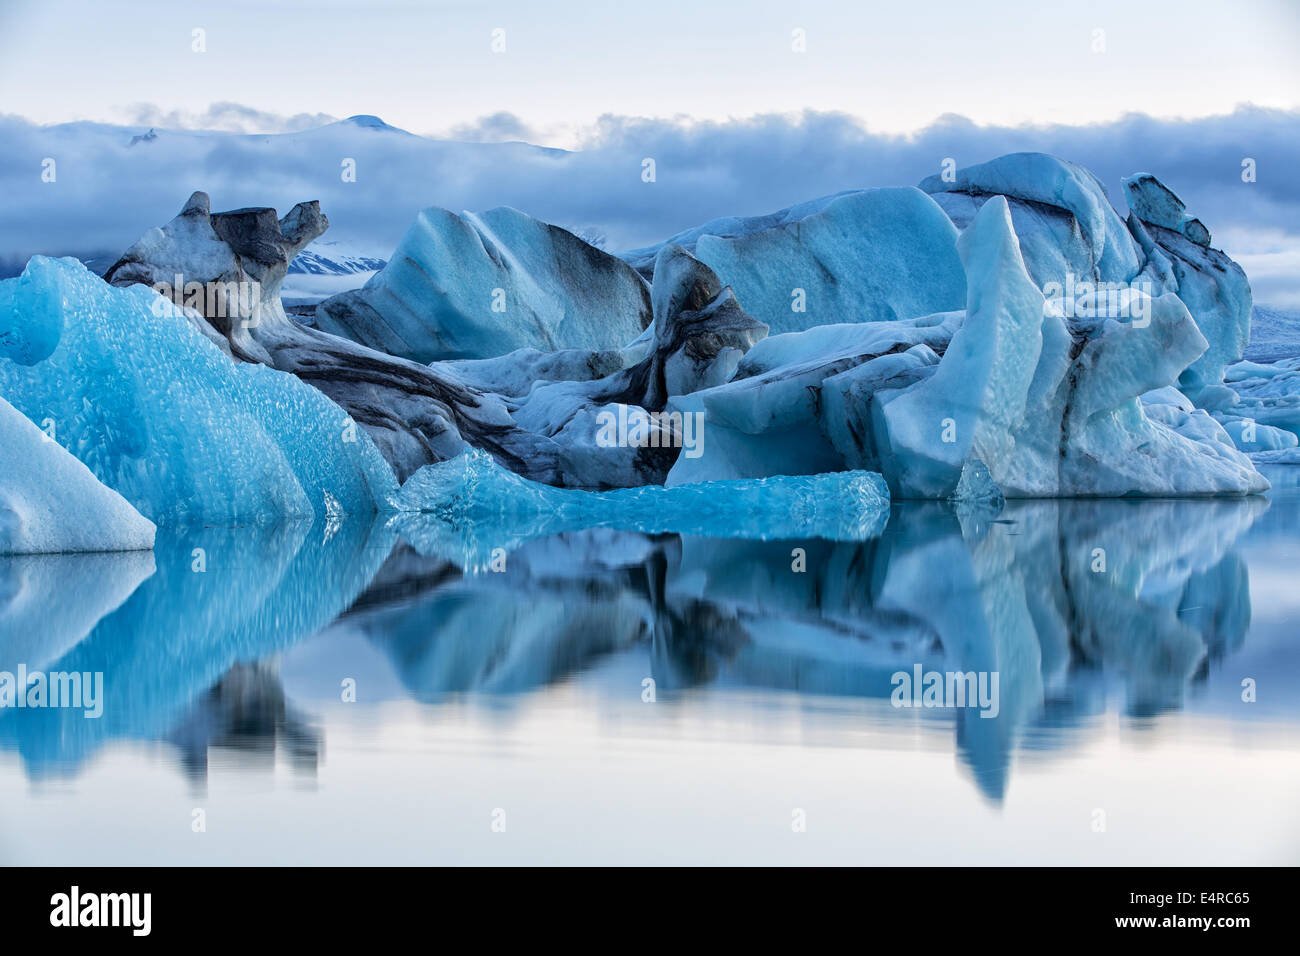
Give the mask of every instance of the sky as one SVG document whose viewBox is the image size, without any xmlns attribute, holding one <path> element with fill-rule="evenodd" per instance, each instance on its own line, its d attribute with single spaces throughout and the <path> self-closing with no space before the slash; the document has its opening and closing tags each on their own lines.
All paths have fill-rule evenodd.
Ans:
<svg viewBox="0 0 1300 956">
<path fill-rule="evenodd" d="M 44 124 L 82 119 L 128 123 L 148 115 L 201 120 L 214 102 L 235 102 L 284 117 L 374 114 L 415 133 L 438 135 L 504 110 L 519 118 L 544 145 L 567 146 L 603 115 L 720 120 L 809 109 L 852 114 L 878 133 L 918 131 L 945 114 L 960 114 L 979 124 L 1093 123 L 1136 111 L 1161 118 L 1225 114 L 1241 103 L 1278 108 L 1300 107 L 1300 5 L 1293 0 L 1095 2 L 1061 5 L 1035 0 L 898 2 L 894 0 L 657 0 L 649 5 L 586 0 L 503 2 L 384 0 L 227 0 L 222 4 L 135 0 L 128 9 L 98 0 L 4 0 L 0 14 L 0 110 Z M 798 52 L 795 31 L 802 30 L 804 52 Z"/>
<path fill-rule="evenodd" d="M 368 254 L 387 254 L 423 206 L 478 210 L 505 204 L 628 250 L 718 216 L 759 214 L 842 189 L 916 184 L 950 156 L 962 167 L 1017 150 L 1042 150 L 1081 163 L 1099 175 L 1122 212 L 1121 176 L 1148 170 L 1174 189 L 1250 276 L 1259 303 L 1300 308 L 1300 1 L 1055 4 L 1008 0 L 992 5 L 934 0 L 925 3 L 660 0 L 651 6 L 565 0 L 538 3 L 234 0 L 215 5 L 137 0 L 129 7 L 79 0 L 0 0 L 0 236 L 0 276 L 20 268 L 30 254 L 116 255 L 149 227 L 171 219 L 194 189 L 208 190 L 216 209 L 320 199 L 334 226 L 326 238 L 360 244 Z M 131 136 L 150 127 L 277 135 L 187 139 L 183 133 L 128 149 Z M 323 125 L 354 114 L 373 114 L 422 138 Z M 30 188 L 46 157 L 59 160 L 58 186 Z M 358 182 L 340 183 L 340 156 L 359 159 Z M 645 156 L 658 162 L 658 182 L 649 190 L 639 177 Z M 1258 162 L 1258 181 L 1242 183 L 1239 166 L 1246 156 Z M 566 155 L 508 145 L 511 140 L 570 150 Z M 118 125 L 109 128 L 51 127 L 76 121 Z M 445 139 L 489 144 L 463 150 Z"/>
</svg>

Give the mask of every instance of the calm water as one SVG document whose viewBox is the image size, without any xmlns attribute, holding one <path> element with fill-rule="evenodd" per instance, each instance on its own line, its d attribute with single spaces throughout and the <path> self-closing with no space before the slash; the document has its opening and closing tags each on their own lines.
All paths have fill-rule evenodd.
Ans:
<svg viewBox="0 0 1300 956">
<path fill-rule="evenodd" d="M 835 862 L 840 863 L 1300 863 L 1300 469 L 1278 468 L 1269 498 L 1231 501 L 1014 502 L 994 516 L 932 504 L 896 504 L 868 541 L 730 540 L 598 530 L 531 539 L 492 528 L 461 543 L 420 523 L 211 530 L 162 537 L 154 554 L 0 559 L 0 670 L 103 672 L 103 716 L 88 720 L 80 710 L 0 710 L 0 862 L 17 863 Z M 923 670 L 998 673 L 997 716 L 970 707 L 898 708 L 891 703 L 892 675 Z M 511 542 L 504 571 L 467 573 L 462 566 L 495 537 Z"/>
</svg>

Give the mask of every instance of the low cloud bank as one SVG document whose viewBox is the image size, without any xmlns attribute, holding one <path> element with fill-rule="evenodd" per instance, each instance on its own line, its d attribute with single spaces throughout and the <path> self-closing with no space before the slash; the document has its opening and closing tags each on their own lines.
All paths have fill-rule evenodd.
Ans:
<svg viewBox="0 0 1300 956">
<path fill-rule="evenodd" d="M 573 152 L 526 145 L 531 128 L 510 113 L 499 113 L 448 132 L 448 141 L 408 135 L 367 118 L 333 122 L 324 113 L 275 118 L 238 104 L 221 103 L 197 117 L 168 114 L 147 105 L 136 106 L 138 128 L 87 123 L 40 127 L 14 116 L 0 117 L 0 192 L 0 269 L 10 275 L 34 253 L 100 256 L 119 254 L 147 228 L 172 218 L 194 189 L 209 191 L 216 209 L 270 204 L 284 212 L 298 200 L 319 199 L 334 225 L 328 237 L 383 254 L 392 249 L 419 209 L 431 205 L 478 210 L 506 204 L 591 236 L 601 236 L 614 251 L 648 244 L 713 217 L 765 213 L 804 199 L 855 187 L 916 184 L 950 157 L 961 167 L 1019 150 L 1042 150 L 1087 166 L 1104 181 L 1117 207 L 1124 210 L 1120 177 L 1150 171 L 1177 192 L 1214 235 L 1214 244 L 1265 268 L 1258 299 L 1277 304 L 1300 301 L 1300 281 L 1270 266 L 1294 261 L 1300 243 L 1300 180 L 1291 174 L 1293 145 L 1300 137 L 1300 112 L 1243 107 L 1229 115 L 1191 120 L 1156 119 L 1136 113 L 1106 124 L 1082 126 L 984 127 L 951 115 L 906 138 L 872 133 L 856 118 L 835 112 L 761 116 L 722 123 L 624 117 L 603 117 Z M 1256 181 L 1242 181 L 1242 162 L 1254 160 Z M 290 130 L 274 134 L 229 132 L 260 127 Z M 644 160 L 654 159 L 654 182 L 643 180 Z M 350 160 L 356 181 L 346 181 Z"/>
</svg>

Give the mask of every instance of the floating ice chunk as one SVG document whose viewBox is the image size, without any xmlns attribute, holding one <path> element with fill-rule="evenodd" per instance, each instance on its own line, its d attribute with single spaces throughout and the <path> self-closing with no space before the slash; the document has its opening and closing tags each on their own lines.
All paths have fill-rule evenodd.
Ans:
<svg viewBox="0 0 1300 956">
<path fill-rule="evenodd" d="M 1267 483 L 1209 414 L 1190 414 L 1181 397 L 1165 394 L 1150 418 L 1138 397 L 1168 387 L 1207 345 L 1181 300 L 1169 293 L 1150 299 L 1142 317 L 1066 320 L 1048 309 L 1043 295 L 1027 273 L 1005 196 L 986 201 L 958 241 L 968 283 L 966 311 L 860 326 L 828 326 L 770 338 L 753 346 L 727 384 L 675 398 L 670 407 L 704 413 L 706 454 L 697 460 L 677 459 L 667 484 L 856 468 L 882 472 L 896 497 L 942 499 L 955 495 L 966 469 L 978 461 L 1005 497 L 1249 494 L 1267 489 Z"/>
<path fill-rule="evenodd" d="M 965 464 L 974 457 L 987 466 L 994 481 L 1008 497 L 1147 495 L 1245 494 L 1266 490 L 1267 484 L 1246 458 L 1216 436 L 1185 434 L 1148 419 L 1137 396 L 1168 384 L 1207 347 L 1182 302 L 1168 293 L 1150 301 L 1150 315 L 1140 321 L 1107 320 L 1069 334 L 1060 318 L 1044 312 L 1043 298 L 1026 273 L 1004 198 L 996 197 L 984 205 L 959 242 L 969 281 L 967 316 L 931 377 L 897 392 L 875 395 L 890 452 L 881 454 L 882 468 L 899 497 L 944 497 L 953 493 Z"/>
<path fill-rule="evenodd" d="M 703 415 L 705 454 L 697 458 L 678 457 L 667 480 L 668 485 L 705 481 L 763 477 L 781 474 L 811 474 L 848 468 L 878 471 L 880 466 L 871 437 L 846 409 L 846 394 L 886 383 L 894 387 L 912 383 L 920 370 L 938 363 L 934 349 L 944 349 L 964 314 L 955 312 L 895 322 L 827 326 L 771 337 L 756 344 L 741 361 L 734 379 L 724 385 L 672 399 L 670 408 Z"/>
<path fill-rule="evenodd" d="M 1161 223 L 1171 221 L 1171 213 L 1142 200 L 1143 192 L 1135 196 L 1130 190 L 1130 203 L 1135 204 L 1129 219 L 1129 228 L 1147 261 L 1139 280 L 1154 282 L 1157 291 L 1175 292 L 1189 311 L 1209 346 L 1179 377 L 1178 386 L 1204 408 L 1203 395 L 1223 381 L 1224 367 L 1241 359 L 1249 341 L 1252 295 L 1247 277 L 1239 265 L 1222 252 L 1208 247 L 1209 236 L 1196 220 L 1194 229 L 1170 228 Z M 1157 191 L 1174 195 L 1149 175 L 1145 195 Z M 1158 218 L 1163 222 L 1150 222 L 1143 219 L 1143 211 Z"/>
<path fill-rule="evenodd" d="M 140 515 L 120 494 L 105 486 L 81 463 L 11 405 L 0 398 L 0 500 L 0 554 L 148 550 L 154 546 L 155 524 Z"/>
<path fill-rule="evenodd" d="M 968 277 L 967 314 L 964 324 L 956 331 L 932 377 L 888 399 L 881 412 L 892 454 L 885 464 L 892 481 L 910 497 L 947 497 L 953 494 L 966 462 L 973 458 L 984 463 L 996 482 L 1007 491 L 1006 467 L 1017 444 L 1014 433 L 1020 429 L 1030 405 L 1044 397 L 1042 387 L 1031 394 L 1041 356 L 1048 365 L 1060 365 L 1069 347 L 1060 319 L 1045 315 L 1043 297 L 1026 272 L 1004 198 L 996 197 L 984 205 L 959 242 Z M 1038 463 L 1020 462 L 1022 467 L 1055 469 L 1056 462 L 1037 454 Z M 1043 357 L 1045 338 L 1051 351 Z"/>
<path fill-rule="evenodd" d="M 56 308 L 64 326 L 60 342 L 49 358 L 29 368 L 0 359 L 0 393 L 34 421 L 52 420 L 56 438 L 100 480 L 154 521 L 224 523 L 273 520 L 287 515 L 310 516 L 323 510 L 327 491 L 352 515 L 381 509 L 397 486 L 391 470 L 364 432 L 322 393 L 293 376 L 259 365 L 234 363 L 167 300 L 141 285 L 119 290 L 103 282 L 74 260 L 34 257 L 21 278 L 0 282 L 0 315 L 41 316 Z"/>
<path fill-rule="evenodd" d="M 839 540 L 860 540 L 879 535 L 888 517 L 889 492 L 879 475 L 866 472 L 842 472 L 833 474 L 663 487 L 628 488 L 598 493 L 555 488 L 531 482 L 498 466 L 485 452 L 474 450 L 447 462 L 426 466 L 411 477 L 399 492 L 396 528 L 423 552 L 452 556 L 465 566 L 486 567 L 495 548 L 510 549 L 523 540 L 582 528 L 603 527 L 654 533 L 672 533 L 772 539 L 794 537 L 821 537 Z"/>
<path fill-rule="evenodd" d="M 681 451 L 687 458 L 698 458 L 696 416 L 664 408 L 671 398 L 727 382 L 748 350 L 768 333 L 767 327 L 744 312 L 733 294 L 708 267 L 677 246 L 668 244 L 656 256 L 653 292 L 653 337 L 648 352 L 638 363 L 596 380 L 537 383 L 513 413 L 520 427 L 553 441 L 561 450 L 562 482 L 570 487 L 599 488 L 661 483 Z M 617 431 L 601 427 L 601 421 L 618 425 Z"/>
</svg>

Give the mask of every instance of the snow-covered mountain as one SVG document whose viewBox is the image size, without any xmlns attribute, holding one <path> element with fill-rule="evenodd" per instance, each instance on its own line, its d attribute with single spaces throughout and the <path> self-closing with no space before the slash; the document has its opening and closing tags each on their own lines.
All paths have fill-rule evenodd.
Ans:
<svg viewBox="0 0 1300 956">
<path fill-rule="evenodd" d="M 282 292 L 282 299 L 286 307 L 295 311 L 306 310 L 326 298 L 361 287 L 377 272 L 387 264 L 387 259 L 366 247 L 346 244 L 338 240 L 321 239 L 317 241 L 297 255 L 289 265 Z"/>
<path fill-rule="evenodd" d="M 354 275 L 360 273 L 372 273 L 386 266 L 386 259 L 373 256 L 368 256 L 332 248 L 336 243 L 321 243 L 304 250 L 290 264 L 288 270 L 289 275 L 301 274 L 308 275 Z"/>
</svg>

